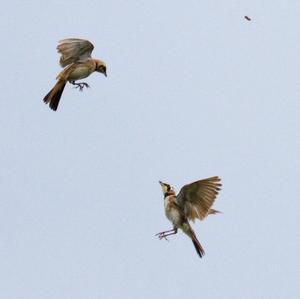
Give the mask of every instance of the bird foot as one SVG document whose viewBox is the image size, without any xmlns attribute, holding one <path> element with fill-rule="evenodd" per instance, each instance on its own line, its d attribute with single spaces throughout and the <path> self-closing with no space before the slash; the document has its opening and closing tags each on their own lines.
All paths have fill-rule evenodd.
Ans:
<svg viewBox="0 0 300 299">
<path fill-rule="evenodd" d="M 177 233 L 177 228 L 174 228 L 174 229 L 166 231 L 161 232 L 156 234 L 160 240 L 164 239 L 168 241 L 167 236 L 173 235 Z"/>
<path fill-rule="evenodd" d="M 154 236 L 158 236 L 159 240 L 166 239 L 164 240 L 169 241 L 167 238 L 167 234 L 166 236 L 165 232 L 162 232 L 158 233 Z"/>
<path fill-rule="evenodd" d="M 83 87 L 89 88 L 90 86 L 86 83 L 85 82 L 75 83 L 75 81 L 72 81 L 71 84 L 76 86 L 75 87 L 75 88 L 79 88 L 79 91 L 81 91 L 85 88 Z"/>
</svg>

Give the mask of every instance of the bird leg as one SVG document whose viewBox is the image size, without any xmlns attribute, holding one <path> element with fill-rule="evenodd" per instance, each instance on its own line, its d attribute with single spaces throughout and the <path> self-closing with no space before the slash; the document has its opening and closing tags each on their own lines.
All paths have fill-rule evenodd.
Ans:
<svg viewBox="0 0 300 299">
<path fill-rule="evenodd" d="M 163 239 L 169 240 L 165 237 L 176 234 L 178 230 L 177 228 L 173 228 L 172 230 L 164 231 L 156 234 L 160 240 Z"/>
<path fill-rule="evenodd" d="M 90 86 L 86 83 L 85 82 L 75 83 L 75 81 L 70 81 L 70 82 L 72 85 L 76 85 L 75 88 L 79 88 L 80 91 L 82 91 L 84 87 L 89 88 Z"/>
</svg>

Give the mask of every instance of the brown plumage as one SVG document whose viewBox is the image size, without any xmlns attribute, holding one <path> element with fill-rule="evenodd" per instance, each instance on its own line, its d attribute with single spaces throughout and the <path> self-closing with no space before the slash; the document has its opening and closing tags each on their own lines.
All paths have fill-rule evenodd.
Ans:
<svg viewBox="0 0 300 299">
<path fill-rule="evenodd" d="M 197 253 L 201 259 L 203 257 L 205 253 L 203 248 L 202 247 L 195 234 L 193 230 L 192 229 L 193 228 L 189 228 L 191 229 L 191 234 L 190 236 L 192 240 L 192 241 Z"/>
<path fill-rule="evenodd" d="M 91 54 L 94 48 L 93 44 L 87 40 L 85 40 L 74 38 L 69 38 L 60 41 L 58 47 L 57 45 L 57 50 L 61 55 L 59 63 L 60 63 L 61 67 L 65 67 L 70 64 L 78 61 L 79 59 L 84 61 L 89 59 L 91 58 Z"/>
<path fill-rule="evenodd" d="M 170 235 L 176 234 L 179 228 L 187 235 L 191 238 L 197 252 L 200 257 L 203 257 L 204 253 L 203 248 L 197 238 L 195 233 L 189 223 L 189 219 L 193 221 L 197 218 L 202 220 L 210 214 L 215 214 L 220 212 L 211 208 L 217 196 L 221 186 L 219 177 L 215 176 L 207 179 L 197 181 L 187 185 L 183 186 L 177 196 L 176 195 L 174 189 L 168 184 L 160 182 L 163 190 L 164 198 L 165 213 L 167 217 L 173 225 L 173 229 L 171 230 L 162 232 L 157 234 L 160 240 Z"/>
<path fill-rule="evenodd" d="M 66 81 L 62 80 L 58 80 L 54 87 L 53 87 L 47 95 L 43 99 L 46 104 L 49 104 L 49 106 L 52 110 L 56 111 L 57 110 L 60 99 L 66 84 Z"/>
<path fill-rule="evenodd" d="M 58 82 L 56 84 L 44 98 L 44 102 L 49 105 L 52 110 L 56 111 L 62 94 L 65 86 L 67 82 L 69 82 L 77 87 L 81 91 L 85 87 L 89 87 L 88 84 L 83 82 L 79 83 L 75 83 L 75 81 L 88 77 L 91 74 L 96 71 L 102 73 L 106 76 L 106 66 L 104 62 L 100 60 L 96 59 L 92 59 L 91 54 L 94 48 L 94 46 L 89 41 L 75 38 L 71 38 L 62 40 L 57 47 L 58 52 L 61 54 L 60 61 L 60 65 L 65 68 L 59 74 L 57 77 Z"/>
<path fill-rule="evenodd" d="M 219 212 L 213 209 L 210 213 L 210 208 L 213 204 L 219 191 L 221 186 L 219 177 L 215 176 L 207 179 L 197 181 L 184 186 L 182 188 L 177 196 L 177 201 L 180 206 L 183 210 L 188 219 L 193 221 L 197 218 L 202 220 L 209 214 L 214 214 Z"/>
</svg>

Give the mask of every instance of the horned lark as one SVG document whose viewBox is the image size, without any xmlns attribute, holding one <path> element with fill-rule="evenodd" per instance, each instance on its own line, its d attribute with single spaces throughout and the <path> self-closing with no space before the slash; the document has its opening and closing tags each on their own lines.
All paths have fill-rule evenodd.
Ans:
<svg viewBox="0 0 300 299">
<path fill-rule="evenodd" d="M 217 196 L 221 186 L 219 177 L 215 176 L 188 184 L 182 187 L 178 195 L 176 195 L 174 189 L 169 184 L 159 181 L 163 191 L 164 197 L 164 204 L 166 217 L 168 218 L 173 225 L 173 229 L 155 234 L 161 239 L 166 238 L 166 237 L 177 233 L 178 228 L 179 228 L 192 239 L 194 245 L 197 252 L 200 257 L 204 256 L 204 251 L 193 230 L 189 223 L 189 219 L 193 221 L 198 218 L 198 219 L 203 220 L 207 215 L 219 213 L 220 212 L 211 208 Z"/>
<path fill-rule="evenodd" d="M 94 72 L 98 72 L 102 73 L 107 77 L 106 70 L 106 66 L 104 62 L 100 60 L 96 59 L 92 59 L 91 54 L 94 48 L 93 44 L 87 40 L 80 39 L 74 38 L 68 38 L 60 41 L 57 47 L 58 53 L 62 54 L 61 55 L 60 60 L 60 65 L 64 68 L 62 72 L 59 73 L 56 79 L 58 80 L 54 87 L 50 91 L 43 99 L 45 103 L 49 105 L 52 110 L 56 111 L 62 94 L 67 81 L 74 85 L 82 91 L 84 87 L 90 87 L 87 83 L 83 82 L 79 83 L 75 83 L 76 80 L 82 79 L 87 77 Z"/>
</svg>

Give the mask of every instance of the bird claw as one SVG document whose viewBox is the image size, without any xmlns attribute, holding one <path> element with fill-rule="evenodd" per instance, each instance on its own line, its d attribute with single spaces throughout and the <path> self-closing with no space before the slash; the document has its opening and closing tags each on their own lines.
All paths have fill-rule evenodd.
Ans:
<svg viewBox="0 0 300 299">
<path fill-rule="evenodd" d="M 161 233 L 158 233 L 154 236 L 158 236 L 159 240 L 166 239 L 164 240 L 169 241 L 167 238 L 167 237 L 164 232 L 159 232 Z"/>
<path fill-rule="evenodd" d="M 89 88 L 90 87 L 87 83 L 83 82 L 78 83 L 72 82 L 70 82 L 74 85 L 76 85 L 75 88 L 79 88 L 79 91 L 83 91 L 84 87 Z"/>
<path fill-rule="evenodd" d="M 168 238 L 166 236 L 162 236 L 158 238 L 161 240 L 164 239 L 169 242 Z"/>
</svg>

